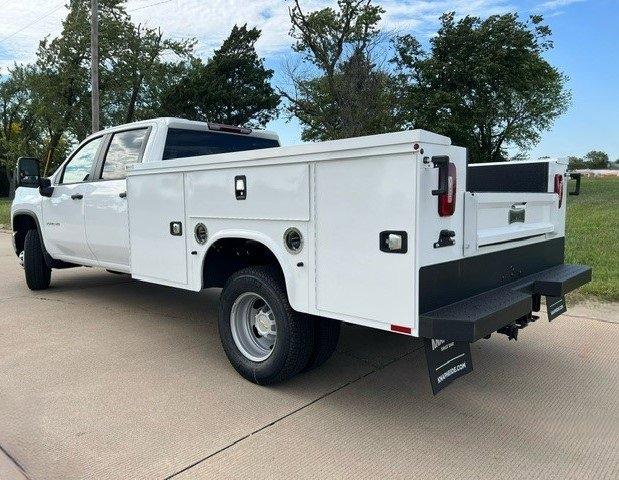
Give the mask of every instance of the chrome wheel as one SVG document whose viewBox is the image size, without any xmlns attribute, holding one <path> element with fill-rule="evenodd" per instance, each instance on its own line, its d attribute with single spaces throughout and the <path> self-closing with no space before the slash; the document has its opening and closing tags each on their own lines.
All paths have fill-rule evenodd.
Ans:
<svg viewBox="0 0 619 480">
<path fill-rule="evenodd" d="M 274 314 L 268 303 L 259 295 L 251 292 L 247 292 L 239 296 L 233 304 L 230 315 L 230 322 L 232 337 L 237 347 L 244 356 L 251 361 L 258 362 L 264 361 L 271 355 L 277 339 L 277 327 Z"/>
</svg>

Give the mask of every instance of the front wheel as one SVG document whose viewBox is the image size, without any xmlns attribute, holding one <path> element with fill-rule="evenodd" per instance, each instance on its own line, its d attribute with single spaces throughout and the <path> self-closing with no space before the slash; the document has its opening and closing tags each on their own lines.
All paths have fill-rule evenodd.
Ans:
<svg viewBox="0 0 619 480">
<path fill-rule="evenodd" d="M 277 270 L 270 267 L 250 267 L 237 272 L 230 277 L 221 294 L 219 312 L 219 329 L 222 345 L 231 364 L 243 377 L 257 384 L 265 385 L 279 382 L 289 379 L 305 368 L 311 356 L 314 339 L 314 324 L 308 316 L 297 313 L 291 307 L 288 301 L 283 280 Z"/>
<path fill-rule="evenodd" d="M 50 286 L 51 276 L 51 269 L 45 261 L 43 249 L 38 230 L 29 230 L 26 235 L 24 244 L 23 261 L 27 286 L 31 290 L 42 290 L 46 289 Z"/>
</svg>

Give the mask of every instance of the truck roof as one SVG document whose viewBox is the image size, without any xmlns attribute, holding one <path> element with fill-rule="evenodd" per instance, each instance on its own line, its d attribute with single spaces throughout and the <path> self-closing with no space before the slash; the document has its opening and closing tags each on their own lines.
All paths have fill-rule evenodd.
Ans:
<svg viewBox="0 0 619 480">
<path fill-rule="evenodd" d="M 178 128 L 196 130 L 209 130 L 209 122 L 194 121 L 175 117 L 160 117 L 151 119 L 124 124 L 102 130 L 95 133 L 98 135 L 127 129 L 129 127 L 160 126 L 164 126 L 170 128 Z M 275 132 L 266 130 L 251 129 L 251 133 L 247 134 L 250 136 L 270 139 L 279 141 L 279 137 Z M 230 134 L 235 134 L 230 132 L 224 132 Z"/>
</svg>

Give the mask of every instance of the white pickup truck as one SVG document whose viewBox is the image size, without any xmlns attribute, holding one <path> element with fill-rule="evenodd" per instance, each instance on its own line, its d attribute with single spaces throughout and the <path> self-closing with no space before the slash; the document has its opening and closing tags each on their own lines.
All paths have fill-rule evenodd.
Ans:
<svg viewBox="0 0 619 480">
<path fill-rule="evenodd" d="M 208 287 L 220 287 L 219 329 L 223 347 L 234 368 L 247 379 L 262 385 L 280 381 L 325 362 L 337 347 L 340 321 L 425 338 L 429 370 L 435 392 L 470 369 L 470 343 L 498 331 L 512 338 L 536 316 L 542 295 L 546 297 L 550 318 L 565 311 L 564 294 L 591 280 L 591 270 L 585 266 L 563 264 L 567 185 L 566 163 L 556 160 L 468 165 L 467 149 L 451 145 L 450 138 L 419 130 L 280 148 L 277 135 L 268 132 L 163 117 L 101 131 L 84 140 L 50 178 L 40 178 L 38 160 L 22 157 L 17 165 L 18 187 L 11 211 L 15 250 L 24 265 L 28 287 L 34 290 L 49 288 L 52 269 L 86 265 L 129 274 L 135 279 L 197 292 Z"/>
</svg>

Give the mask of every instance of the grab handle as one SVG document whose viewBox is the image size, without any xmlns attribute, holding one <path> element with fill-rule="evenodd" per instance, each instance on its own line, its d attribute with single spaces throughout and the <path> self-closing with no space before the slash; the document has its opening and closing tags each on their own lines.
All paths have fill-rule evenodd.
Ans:
<svg viewBox="0 0 619 480">
<path fill-rule="evenodd" d="M 569 175 L 571 179 L 572 179 L 576 180 L 576 184 L 575 189 L 573 192 L 569 192 L 569 196 L 570 195 L 578 196 L 580 193 L 581 182 L 582 174 L 580 173 L 570 173 Z"/>
<path fill-rule="evenodd" d="M 432 191 L 432 195 L 436 196 L 446 194 L 448 193 L 448 180 L 449 158 L 448 156 L 434 156 L 430 159 L 434 165 L 434 167 L 439 169 L 439 180 L 438 189 Z"/>
</svg>

